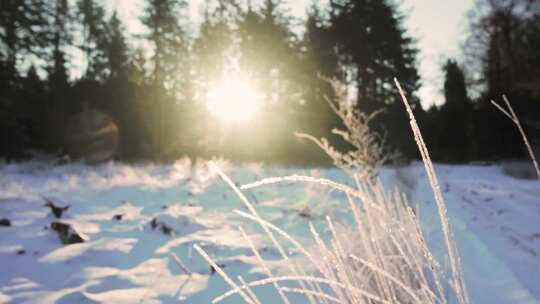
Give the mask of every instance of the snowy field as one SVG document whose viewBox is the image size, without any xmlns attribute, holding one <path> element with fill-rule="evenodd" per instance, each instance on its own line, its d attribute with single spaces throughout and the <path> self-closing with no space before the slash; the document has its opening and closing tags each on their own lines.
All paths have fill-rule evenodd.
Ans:
<svg viewBox="0 0 540 304">
<path fill-rule="evenodd" d="M 94 167 L 77 164 L 53 166 L 37 162 L 0 166 L 0 219 L 7 219 L 0 226 L 0 303 L 209 303 L 228 289 L 226 284 L 193 249 L 194 244 L 202 246 L 234 280 L 240 275 L 248 281 L 265 277 L 248 245 L 239 232 L 238 226 L 242 226 L 254 240 L 259 251 L 277 273 L 284 271 L 276 250 L 272 248 L 257 226 L 238 216 L 232 210 L 245 208 L 222 180 L 203 163 L 192 164 L 185 159 L 170 165 L 130 165 L 110 163 Z M 473 303 L 540 303 L 540 181 L 520 180 L 503 175 L 498 167 L 436 165 L 437 171 L 462 259 L 467 284 Z M 285 229 L 306 246 L 310 246 L 308 223 L 312 222 L 323 230 L 325 217 L 330 216 L 335 222 L 350 223 L 350 213 L 343 195 L 318 186 L 288 183 L 245 191 L 262 217 Z M 443 246 L 434 199 L 421 163 L 415 163 L 409 167 L 382 169 L 381 178 L 390 190 L 398 185 L 407 193 L 419 216 L 429 244 L 443 267 L 448 264 L 441 253 Z M 268 167 L 256 164 L 236 165 L 220 162 L 220 167 L 238 184 L 248 183 L 266 177 L 302 174 L 329 178 L 344 183 L 350 183 L 346 175 L 335 169 L 313 169 Z M 68 224 L 86 241 L 64 246 L 57 232 L 50 225 L 55 222 Z M 272 288 L 262 287 L 254 290 L 265 303 L 279 303 Z M 59 207 L 71 205 L 58 219 L 45 204 L 48 199 Z M 239 297 L 230 297 L 223 303 L 242 303 Z M 302 297 L 291 297 L 294 303 L 307 303 Z M 181 266 L 172 255 L 179 257 Z"/>
</svg>

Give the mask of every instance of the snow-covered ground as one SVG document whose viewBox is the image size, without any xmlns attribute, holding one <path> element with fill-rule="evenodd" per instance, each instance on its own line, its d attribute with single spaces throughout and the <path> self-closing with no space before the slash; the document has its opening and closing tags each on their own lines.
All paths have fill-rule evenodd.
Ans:
<svg viewBox="0 0 540 304">
<path fill-rule="evenodd" d="M 36 162 L 0 166 L 0 219 L 9 219 L 11 226 L 0 226 L 0 303 L 207 303 L 228 289 L 226 284 L 193 249 L 194 244 L 200 245 L 235 279 L 240 275 L 248 281 L 265 276 L 238 229 L 241 225 L 252 237 L 262 255 L 277 272 L 284 266 L 279 261 L 277 252 L 262 235 L 258 227 L 233 213 L 234 209 L 244 208 L 232 191 L 203 163 L 192 164 L 187 159 L 169 165 L 131 165 L 112 163 L 91 167 L 80 164 L 57 166 Z M 436 165 L 437 171 L 462 259 L 468 289 L 474 303 L 540 303 L 540 182 L 514 179 L 503 175 L 498 167 Z M 318 186 L 287 183 L 245 191 L 262 216 L 286 230 L 309 247 L 308 221 L 323 227 L 324 218 L 329 215 L 336 221 L 348 222 L 350 214 L 343 195 Z M 390 189 L 397 185 L 407 192 L 419 216 L 429 244 L 439 257 L 443 247 L 434 200 L 421 163 L 415 163 L 408 167 L 382 169 L 381 178 Z M 255 164 L 235 166 L 221 161 L 220 166 L 236 183 L 243 184 L 265 177 L 301 174 L 324 177 L 350 184 L 346 175 L 336 169 L 313 169 L 268 167 Z M 51 229 L 51 222 L 68 223 L 86 240 L 82 243 L 63 245 L 56 232 Z M 45 204 L 47 199 L 59 206 L 71 205 L 58 220 Z M 267 286 L 253 290 L 269 303 L 276 303 L 274 291 Z M 226 303 L 241 303 L 239 298 L 231 297 Z M 292 298 L 294 303 L 305 303 L 304 298 Z M 171 253 L 179 257 L 181 267 Z"/>
</svg>

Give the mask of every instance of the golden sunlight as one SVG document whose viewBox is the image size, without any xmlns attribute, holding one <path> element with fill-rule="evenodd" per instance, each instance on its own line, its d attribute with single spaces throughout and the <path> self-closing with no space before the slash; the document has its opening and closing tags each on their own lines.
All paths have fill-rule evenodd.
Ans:
<svg viewBox="0 0 540 304">
<path fill-rule="evenodd" d="M 253 119 L 260 105 L 260 101 L 261 95 L 254 85 L 244 78 L 236 76 L 221 80 L 209 89 L 207 96 L 207 105 L 211 114 L 223 121 L 227 123 L 242 123 Z"/>
</svg>

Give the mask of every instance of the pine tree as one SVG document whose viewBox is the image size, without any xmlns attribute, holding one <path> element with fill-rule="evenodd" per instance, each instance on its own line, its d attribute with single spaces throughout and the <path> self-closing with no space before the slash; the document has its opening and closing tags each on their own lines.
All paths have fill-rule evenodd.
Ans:
<svg viewBox="0 0 540 304">
<path fill-rule="evenodd" d="M 128 71 L 129 81 L 140 86 L 148 83 L 149 79 L 149 75 L 147 67 L 148 65 L 147 54 L 146 56 L 147 51 L 141 47 L 137 47 L 139 48 L 132 49 L 129 55 L 129 62 Z"/>
<path fill-rule="evenodd" d="M 148 28 L 150 32 L 147 37 L 154 50 L 152 57 L 153 66 L 152 77 L 156 85 L 165 87 L 172 93 L 177 93 L 173 89 L 181 89 L 187 80 L 187 76 L 190 72 L 187 68 L 189 46 L 185 24 L 187 1 L 181 0 L 148 0 L 144 14 L 141 20 Z"/>
<path fill-rule="evenodd" d="M 240 17 L 237 25 L 240 42 L 240 67 L 242 71 L 252 76 L 259 84 L 267 95 L 267 102 L 286 104 L 288 99 L 297 97 L 294 91 L 295 68 L 298 58 L 297 37 L 291 30 L 291 19 L 284 7 L 283 1 L 271 0 L 265 0 L 262 6 L 257 10 L 250 6 Z"/>
<path fill-rule="evenodd" d="M 30 133 L 28 136 L 30 146 L 34 148 L 40 147 L 40 143 L 38 140 L 40 123 L 41 125 L 46 104 L 45 94 L 45 83 L 40 78 L 34 65 L 32 65 L 28 71 L 27 74 L 22 83 L 22 91 L 19 102 L 17 104 L 18 110 L 22 115 L 22 119 L 25 123 L 25 127 Z"/>
<path fill-rule="evenodd" d="M 52 48 L 51 64 L 48 69 L 48 85 L 49 89 L 46 108 L 39 120 L 40 130 L 40 137 L 43 142 L 44 148 L 51 150 L 58 150 L 62 147 L 64 125 L 68 118 L 70 113 L 70 105 L 69 94 L 70 86 L 68 78 L 68 71 L 66 65 L 66 49 L 73 45 L 73 38 L 69 26 L 72 21 L 73 17 L 70 13 L 70 8 L 67 0 L 57 0 L 51 2 L 50 13 L 53 21 L 49 29 L 49 44 Z"/>
<path fill-rule="evenodd" d="M 35 56 L 42 57 L 46 52 L 46 47 L 47 36 L 45 31 L 48 24 L 47 11 L 47 2 L 43 0 L 2 0 L 0 4 L 0 124 L 0 155 L 9 158 L 20 158 L 24 153 L 24 149 L 29 146 L 31 137 L 29 123 L 30 114 L 24 102 L 21 97 L 25 91 L 23 84 L 25 77 L 21 76 L 20 71 L 21 63 L 27 64 L 26 59 Z M 35 75 L 35 71 L 30 70 L 30 76 Z"/>
<path fill-rule="evenodd" d="M 537 1 L 523 0 L 504 1 L 500 0 L 476 0 L 477 8 L 473 12 L 470 24 L 471 32 L 467 40 L 465 50 L 468 60 L 467 65 L 478 71 L 470 82 L 478 97 L 475 103 L 474 120 L 476 133 L 475 139 L 478 143 L 480 156 L 485 159 L 516 158 L 526 154 L 514 130 L 505 117 L 501 117 L 500 113 L 491 105 L 490 100 L 499 100 L 504 93 L 513 103 L 514 109 L 522 121 L 533 122 L 540 119 L 540 107 L 538 102 L 540 98 L 540 58 L 537 50 L 540 45 L 540 6 Z M 524 123 L 533 142 L 537 141 L 540 136 L 540 129 L 533 123 Z"/>
<path fill-rule="evenodd" d="M 309 128 L 317 133 L 321 133 L 321 129 L 328 131 L 337 126 L 338 117 L 334 114 L 327 102 L 326 98 L 334 99 L 333 90 L 327 79 L 339 78 L 338 65 L 338 59 L 333 47 L 333 41 L 328 23 L 323 13 L 322 8 L 314 1 L 309 10 L 306 25 L 306 31 L 302 40 L 304 52 L 303 61 L 305 85 L 304 86 L 305 113 L 308 119 L 307 123 L 313 127 Z M 318 126 L 318 131 L 313 130 L 314 126 Z"/>
<path fill-rule="evenodd" d="M 237 57 L 237 34 L 233 28 L 240 12 L 240 7 L 236 0 L 220 1 L 213 1 L 207 0 L 202 22 L 199 29 L 199 34 L 193 41 L 192 65 L 194 84 L 194 102 L 186 105 L 184 108 L 183 141 L 192 143 L 191 151 L 207 152 L 209 147 L 203 143 L 211 141 L 215 136 L 216 129 L 209 131 L 212 127 L 217 127 L 218 123 L 208 126 L 208 110 L 206 100 L 209 91 L 215 86 L 235 72 Z"/>
<path fill-rule="evenodd" d="M 444 88 L 445 104 L 447 107 L 458 108 L 462 108 L 469 102 L 469 98 L 467 94 L 467 90 L 465 81 L 465 77 L 463 71 L 455 60 L 449 59 L 443 68 L 445 75 Z"/>
<path fill-rule="evenodd" d="M 440 124 L 438 139 L 438 147 L 441 159 L 455 161 L 465 161 L 474 153 L 473 149 L 474 143 L 472 139 L 473 132 L 472 127 L 472 105 L 468 96 L 464 73 L 455 60 L 449 59 L 443 68 L 445 74 L 444 89 L 445 103 L 441 107 L 438 114 L 439 118 L 436 123 Z"/>
<path fill-rule="evenodd" d="M 54 1 L 51 14 L 54 20 L 49 30 L 50 34 L 49 35 L 51 39 L 50 43 L 53 47 L 52 62 L 51 66 L 49 68 L 49 78 L 52 82 L 52 86 L 61 89 L 67 87 L 68 81 L 68 73 L 66 67 L 65 48 L 72 45 L 72 36 L 67 24 L 72 20 L 69 10 L 68 0 L 58 0 Z"/>
<path fill-rule="evenodd" d="M 179 121 L 182 117 L 177 103 L 185 103 L 191 99 L 189 56 L 189 42 L 185 25 L 186 19 L 185 11 L 187 7 L 187 1 L 181 0 L 147 0 L 147 5 L 141 20 L 143 24 L 147 26 L 150 32 L 147 37 L 153 48 L 152 60 L 153 66 L 151 75 L 152 81 L 152 93 L 150 98 L 154 100 L 153 105 L 147 103 L 146 108 L 147 115 L 145 125 L 151 135 L 151 144 L 154 156 L 166 157 L 174 153 L 178 142 L 177 136 L 180 131 Z"/>
<path fill-rule="evenodd" d="M 129 49 L 124 34 L 125 30 L 116 12 L 114 12 L 108 22 L 106 27 L 107 31 L 107 37 L 105 53 L 107 60 L 109 75 L 109 79 L 120 79 L 127 82 L 129 62 Z"/>
<path fill-rule="evenodd" d="M 377 0 L 333 0 L 330 6 L 330 22 L 343 78 L 356 87 L 358 97 L 356 103 L 357 108 L 364 113 L 383 112 L 375 122 L 374 127 L 382 136 L 386 136 L 388 142 L 394 145 L 406 155 L 416 153 L 413 142 L 405 131 L 408 123 L 393 84 L 393 78 L 397 76 L 419 115 L 423 117 L 423 111 L 414 93 L 419 88 L 419 77 L 416 67 L 416 57 L 417 51 L 413 44 L 413 40 L 407 36 L 401 25 L 403 16 L 399 15 L 393 2 Z"/>
<path fill-rule="evenodd" d="M 305 24 L 306 30 L 303 41 L 306 52 L 309 59 L 316 67 L 317 72 L 321 73 L 325 77 L 338 77 L 338 58 L 333 46 L 335 42 L 333 38 L 327 14 L 317 1 L 314 1 L 308 11 L 307 19 Z"/>
<path fill-rule="evenodd" d="M 271 133 L 264 137 L 252 135 L 249 140 L 257 147 L 256 153 L 272 159 L 291 160 L 291 150 L 297 142 L 293 132 L 301 130 L 300 121 L 303 77 L 302 73 L 300 43 L 299 38 L 292 30 L 294 20 L 287 9 L 284 0 L 265 0 L 258 6 L 249 5 L 240 15 L 236 24 L 239 40 L 239 62 L 240 69 L 262 93 L 256 127 L 262 132 L 271 128 Z"/>
<path fill-rule="evenodd" d="M 84 77 L 89 81 L 102 81 L 106 78 L 108 73 L 107 68 L 107 59 L 105 54 L 105 50 L 107 46 L 107 34 L 105 18 L 105 10 L 99 3 L 94 0 L 79 0 L 78 5 L 78 13 L 80 17 L 80 23 L 82 35 L 84 40 L 81 48 L 85 54 L 86 58 L 86 73 Z"/>
<path fill-rule="evenodd" d="M 336 0 L 331 3 L 331 22 L 336 44 L 339 48 L 340 61 L 342 65 L 352 77 L 357 86 L 359 105 L 361 109 L 371 112 L 380 108 L 388 103 L 397 102 L 399 97 L 395 93 L 392 83 L 394 76 L 398 78 L 405 90 L 409 93 L 414 93 L 418 87 L 419 76 L 415 64 L 417 51 L 412 44 L 412 39 L 407 36 L 401 25 L 402 16 L 398 15 L 397 10 L 390 1 L 370 0 Z M 373 103 L 367 106 L 363 109 L 363 104 Z"/>
<path fill-rule="evenodd" d="M 136 91 L 139 85 L 144 85 L 142 79 L 138 82 L 133 81 L 130 74 L 133 70 L 132 66 L 137 58 L 130 59 L 130 55 L 131 51 L 126 40 L 125 33 L 125 29 L 116 12 L 114 12 L 108 21 L 106 26 L 107 30 L 107 36 L 106 47 L 104 51 L 107 61 L 108 77 L 103 87 L 105 94 L 101 108 L 110 114 L 119 129 L 120 138 L 118 156 L 124 159 L 139 157 L 141 152 L 140 146 L 142 141 L 140 110 L 140 105 L 137 99 Z M 144 69 L 144 61 L 139 68 Z"/>
<path fill-rule="evenodd" d="M 194 42 L 194 71 L 200 87 L 201 94 L 208 89 L 209 82 L 220 79 L 231 67 L 235 58 L 235 46 L 234 44 L 235 34 L 232 27 L 238 12 L 238 5 L 234 2 L 220 2 L 217 7 L 213 8 L 210 5 L 210 1 L 207 1 L 204 15 L 204 19 L 200 27 L 199 35 Z"/>
<path fill-rule="evenodd" d="M 46 1 L 42 0 L 4 0 L 0 2 L 0 27 L 2 35 L 0 35 L 0 55 L 5 63 L 7 68 L 3 71 L 10 77 L 15 77 L 17 73 L 17 65 L 19 59 L 30 54 L 40 56 L 44 54 L 43 48 L 46 43 L 46 34 L 45 29 L 48 24 Z"/>
<path fill-rule="evenodd" d="M 130 64 L 130 60 L 129 56 L 130 50 L 124 34 L 125 30 L 115 11 L 106 24 L 106 40 L 104 44 L 103 54 L 106 59 L 107 78 L 105 80 L 104 87 L 107 97 L 103 100 L 106 102 L 102 106 L 105 110 L 115 116 L 121 115 L 121 113 L 129 107 L 124 92 L 127 88 L 129 82 Z"/>
</svg>

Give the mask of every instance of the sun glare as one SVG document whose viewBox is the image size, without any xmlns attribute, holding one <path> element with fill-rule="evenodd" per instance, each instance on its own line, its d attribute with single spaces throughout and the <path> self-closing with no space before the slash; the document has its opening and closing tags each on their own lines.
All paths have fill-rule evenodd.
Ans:
<svg viewBox="0 0 540 304">
<path fill-rule="evenodd" d="M 259 106 L 260 98 L 260 92 L 248 81 L 240 77 L 231 77 L 218 82 L 215 86 L 211 87 L 207 95 L 207 105 L 211 114 L 223 121 L 227 123 L 239 123 L 246 122 L 254 118 Z"/>
</svg>

